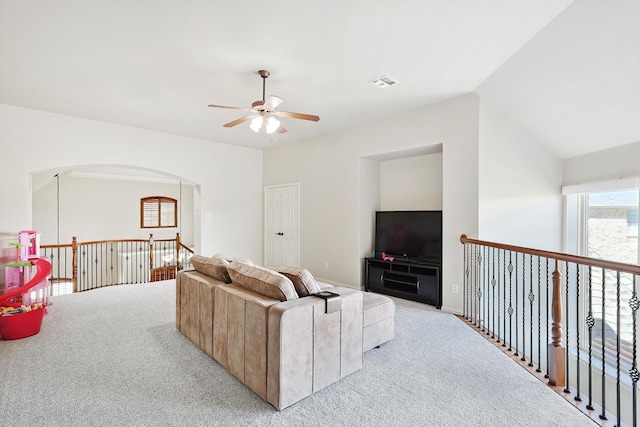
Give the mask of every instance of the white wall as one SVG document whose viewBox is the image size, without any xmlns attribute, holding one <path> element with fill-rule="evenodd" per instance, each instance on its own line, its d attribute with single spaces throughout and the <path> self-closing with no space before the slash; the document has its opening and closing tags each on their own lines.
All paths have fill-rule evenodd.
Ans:
<svg viewBox="0 0 640 427">
<path fill-rule="evenodd" d="M 435 154 L 422 155 L 390 160 L 380 162 L 380 210 L 386 211 L 401 210 L 441 210 L 443 197 L 442 190 L 442 153 L 433 153 Z"/>
<path fill-rule="evenodd" d="M 481 102 L 480 114 L 479 193 L 479 239 L 535 248 L 560 251 L 562 242 L 562 162 L 541 144 L 533 140 L 526 134 L 506 120 L 488 104 Z"/>
<path fill-rule="evenodd" d="M 574 185 L 606 181 L 611 181 L 619 179 L 640 177 L 640 141 L 634 143 L 628 144 L 605 150 L 571 158 L 564 160 L 564 170 L 563 185 Z"/>
<path fill-rule="evenodd" d="M 33 190 L 32 204 L 32 227 L 41 234 L 41 244 L 52 244 L 57 242 L 58 214 L 59 210 L 60 243 L 70 243 L 73 236 L 77 236 L 79 242 L 118 239 L 148 239 L 151 232 L 155 239 L 174 239 L 179 231 L 183 245 L 193 246 L 193 186 L 179 183 L 134 181 L 121 179 L 102 179 L 62 174 L 57 179 L 53 177 L 42 187 Z M 178 227 L 149 229 L 140 228 L 140 199 L 149 196 L 166 196 L 178 200 Z M 60 201 L 58 210 L 58 191 Z"/>
<path fill-rule="evenodd" d="M 199 186 L 200 190 L 193 198 L 200 206 L 194 213 L 195 244 L 199 253 L 212 255 L 217 252 L 262 260 L 262 154 L 260 150 L 217 143 L 62 115 L 21 108 L 2 104 L 0 108 L 0 236 L 5 241 L 22 229 L 32 229 L 32 209 L 29 173 L 77 165 L 95 165 L 100 164 L 136 167 L 159 171 Z"/>
<path fill-rule="evenodd" d="M 478 232 L 478 98 L 474 95 L 467 95 L 405 113 L 401 116 L 375 122 L 301 142 L 273 147 L 264 151 L 264 185 L 271 185 L 290 182 L 301 182 L 301 265 L 323 280 L 357 288 L 363 284 L 362 256 L 371 250 L 371 246 L 361 247 L 364 241 L 362 224 L 370 223 L 375 202 L 361 177 L 362 158 L 415 148 L 442 144 L 443 238 L 443 310 L 462 312 L 462 296 L 450 293 L 451 283 L 462 284 L 462 246 L 458 239 L 463 232 L 474 237 Z M 362 200 L 368 200 L 371 205 L 367 210 Z M 323 262 L 329 263 L 329 269 L 324 269 Z"/>
<path fill-rule="evenodd" d="M 361 258 L 370 257 L 375 245 L 374 239 L 375 227 L 375 212 L 380 210 L 381 202 L 380 179 L 380 162 L 372 159 L 360 158 L 360 216 L 361 220 L 360 227 L 360 238 Z M 361 266 L 364 270 L 364 261 Z M 365 284 L 361 282 L 361 287 Z"/>
</svg>

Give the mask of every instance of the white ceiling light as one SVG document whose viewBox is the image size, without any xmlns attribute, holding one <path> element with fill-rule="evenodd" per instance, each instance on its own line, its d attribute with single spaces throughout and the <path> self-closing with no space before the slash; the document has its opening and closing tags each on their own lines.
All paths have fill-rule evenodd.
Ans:
<svg viewBox="0 0 640 427">
<path fill-rule="evenodd" d="M 259 116 L 252 119 L 249 127 L 257 134 L 265 123 L 266 133 L 269 134 L 274 133 L 280 126 L 280 121 L 274 117 L 270 116 L 265 119 L 263 116 Z"/>
<path fill-rule="evenodd" d="M 255 132 L 258 133 L 260 130 L 264 121 L 262 116 L 258 116 L 251 120 L 250 128 Z"/>
</svg>

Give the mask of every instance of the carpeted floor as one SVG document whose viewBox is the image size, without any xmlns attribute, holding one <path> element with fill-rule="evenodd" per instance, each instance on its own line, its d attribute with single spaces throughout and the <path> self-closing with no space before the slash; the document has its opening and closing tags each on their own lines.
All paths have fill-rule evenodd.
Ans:
<svg viewBox="0 0 640 427">
<path fill-rule="evenodd" d="M 591 426 L 595 424 L 454 316 L 443 313 L 427 305 L 396 299 L 396 338 L 384 346 L 365 353 L 363 369 L 280 412 L 252 392 L 175 329 L 175 281 L 149 284 L 122 285 L 54 298 L 39 334 L 22 340 L 0 341 L 0 368 L 2 372 L 0 391 L 0 425 L 23 426 L 164 426 L 189 425 L 260 426 Z"/>
</svg>

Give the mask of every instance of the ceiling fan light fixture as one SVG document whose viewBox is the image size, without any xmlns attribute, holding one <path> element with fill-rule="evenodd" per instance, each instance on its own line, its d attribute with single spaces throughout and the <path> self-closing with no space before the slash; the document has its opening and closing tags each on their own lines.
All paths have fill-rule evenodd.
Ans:
<svg viewBox="0 0 640 427">
<path fill-rule="evenodd" d="M 280 121 L 278 120 L 274 117 L 268 117 L 266 121 L 266 131 L 269 135 L 270 134 L 274 132 L 278 129 L 280 125 Z"/>
<path fill-rule="evenodd" d="M 262 126 L 264 121 L 262 116 L 258 116 L 251 120 L 250 129 L 257 133 L 259 132 Z"/>
</svg>

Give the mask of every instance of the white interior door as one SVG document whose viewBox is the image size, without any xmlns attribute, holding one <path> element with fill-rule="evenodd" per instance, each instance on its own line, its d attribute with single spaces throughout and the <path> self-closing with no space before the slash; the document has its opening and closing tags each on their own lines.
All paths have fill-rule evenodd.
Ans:
<svg viewBox="0 0 640 427">
<path fill-rule="evenodd" d="M 299 267 L 299 183 L 265 187 L 265 208 L 264 265 L 273 267 L 286 265 Z"/>
</svg>

